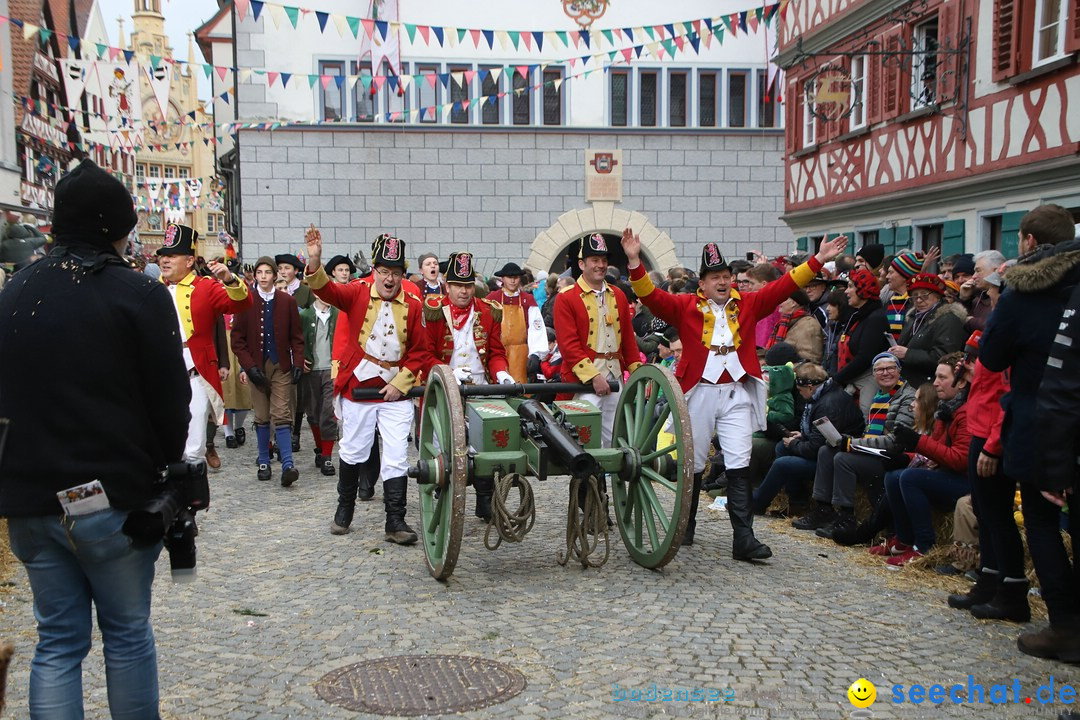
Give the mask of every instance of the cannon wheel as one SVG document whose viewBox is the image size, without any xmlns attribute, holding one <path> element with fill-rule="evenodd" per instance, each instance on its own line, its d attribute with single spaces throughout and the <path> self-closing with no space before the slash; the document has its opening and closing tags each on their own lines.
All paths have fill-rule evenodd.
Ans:
<svg viewBox="0 0 1080 720">
<path fill-rule="evenodd" d="M 632 374 L 622 390 L 616 410 L 611 447 L 622 449 L 627 459 L 622 473 L 611 476 L 616 519 L 624 543 L 634 560 L 646 568 L 661 568 L 677 554 L 688 521 L 693 489 L 693 445 L 688 407 L 681 388 L 670 371 L 657 365 L 643 365 Z M 677 451 L 675 481 L 670 480 L 655 469 L 657 462 L 673 450 Z M 657 435 L 671 419 L 674 443 L 657 448 Z M 666 400 L 666 405 L 657 404 L 661 396 Z"/>
<path fill-rule="evenodd" d="M 421 539 L 425 554 L 425 561 L 432 576 L 440 581 L 448 578 L 454 570 L 459 552 L 463 529 L 467 475 L 467 442 L 462 398 L 452 372 L 447 365 L 438 365 L 433 368 L 428 378 L 422 406 L 419 436 L 419 458 L 440 469 L 436 473 L 438 482 L 419 484 L 420 498 Z"/>
</svg>

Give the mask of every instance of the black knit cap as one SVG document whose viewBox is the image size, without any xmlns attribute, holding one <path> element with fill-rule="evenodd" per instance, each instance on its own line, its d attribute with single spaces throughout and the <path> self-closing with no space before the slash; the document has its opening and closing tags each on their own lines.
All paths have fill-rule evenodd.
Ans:
<svg viewBox="0 0 1080 720">
<path fill-rule="evenodd" d="M 885 255 L 885 247 L 880 244 L 868 244 L 861 248 L 856 254 L 857 257 L 862 257 L 871 268 L 878 269 L 882 265 Z"/>
<path fill-rule="evenodd" d="M 169 223 L 166 227 L 162 247 L 155 252 L 159 256 L 183 255 L 190 256 L 195 256 L 195 248 L 199 235 L 194 229 L 188 226 L 173 223 Z"/>
<path fill-rule="evenodd" d="M 71 241 L 82 241 L 104 247 L 125 237 L 138 222 L 131 194 L 121 182 L 89 160 L 85 160 L 60 180 L 55 187 L 52 232 L 57 242 L 61 244 Z"/>
<path fill-rule="evenodd" d="M 447 267 L 445 271 L 445 281 L 448 283 L 467 284 L 471 284 L 475 282 L 475 272 L 472 253 L 466 252 L 453 252 L 450 256 L 447 262 Z"/>
</svg>

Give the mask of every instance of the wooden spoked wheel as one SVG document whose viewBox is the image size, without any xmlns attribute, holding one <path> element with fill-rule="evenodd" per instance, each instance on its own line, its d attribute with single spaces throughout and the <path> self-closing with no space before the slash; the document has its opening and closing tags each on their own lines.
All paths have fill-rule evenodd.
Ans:
<svg viewBox="0 0 1080 720">
<path fill-rule="evenodd" d="M 612 436 L 612 447 L 623 450 L 625 459 L 623 472 L 612 476 L 612 492 L 617 524 L 624 543 L 634 560 L 645 568 L 660 568 L 670 562 L 680 547 L 688 519 L 693 489 L 693 443 L 688 408 L 681 388 L 669 369 L 654 365 L 643 365 L 632 373 L 622 390 L 616 410 Z M 659 443 L 657 437 L 672 436 Z"/>
<path fill-rule="evenodd" d="M 458 557 L 463 529 L 467 475 L 467 444 L 463 403 L 457 383 L 449 366 L 439 365 L 433 368 L 427 379 L 421 414 L 419 437 L 419 456 L 431 469 L 428 477 L 419 484 L 420 501 L 421 539 L 429 572 L 435 579 L 444 580 L 452 574 Z"/>
</svg>

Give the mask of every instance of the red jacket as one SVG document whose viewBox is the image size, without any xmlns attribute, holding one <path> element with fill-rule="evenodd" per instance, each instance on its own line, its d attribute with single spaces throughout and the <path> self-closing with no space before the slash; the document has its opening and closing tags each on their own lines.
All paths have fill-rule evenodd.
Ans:
<svg viewBox="0 0 1080 720">
<path fill-rule="evenodd" d="M 630 271 L 631 284 L 640 301 L 659 318 L 677 328 L 683 344 L 683 355 L 674 372 L 683 391 L 687 392 L 699 382 L 705 367 L 713 333 L 714 317 L 709 312 L 707 324 L 704 310 L 709 306 L 703 294 L 674 294 L 655 288 L 643 265 L 639 265 Z M 757 322 L 773 313 L 778 305 L 796 290 L 810 282 L 822 266 L 814 256 L 809 261 L 795 268 L 782 277 L 765 285 L 760 291 L 741 294 L 735 289 L 730 290 L 734 305 L 729 307 L 727 320 L 732 331 L 739 361 L 745 371 L 753 377 L 761 379 L 761 370 L 757 358 L 755 335 Z"/>
<path fill-rule="evenodd" d="M 968 426 L 972 436 L 985 439 L 984 451 L 988 454 L 1000 458 L 1003 451 L 1001 443 L 1001 431 L 1004 414 L 1000 401 L 1002 396 L 1010 391 L 1008 372 L 993 372 L 977 361 L 966 405 L 970 407 Z"/>
<path fill-rule="evenodd" d="M 591 292 L 584 280 L 580 279 L 575 284 L 563 289 L 556 298 L 553 313 L 557 344 L 562 354 L 562 376 L 566 382 L 589 382 L 599 373 L 593 362 L 597 354 L 596 348 L 598 337 L 594 334 L 601 321 L 595 302 L 585 303 L 582 298 L 584 293 Z M 632 371 L 641 365 L 636 338 L 632 325 L 632 315 L 625 294 L 615 286 L 607 285 L 613 299 L 618 319 L 616 330 L 621 366 L 624 371 Z"/>
<path fill-rule="evenodd" d="M 495 383 L 497 373 L 504 371 L 508 372 L 508 364 L 505 350 L 501 340 L 501 306 L 489 300 L 474 298 L 473 307 L 479 318 L 479 322 L 474 322 L 474 340 L 489 382 Z M 442 309 L 450 304 L 449 298 L 441 295 L 430 295 L 424 302 L 424 312 L 427 332 L 432 354 L 429 366 L 425 368 L 425 372 L 430 372 L 431 367 L 437 364 L 449 364 L 454 350 L 453 337 L 446 319 L 447 310 Z"/>
<path fill-rule="evenodd" d="M 273 327 L 279 368 L 287 372 L 295 366 L 303 367 L 304 351 L 303 336 L 297 303 L 293 297 L 281 290 L 274 289 Z M 250 309 L 235 317 L 231 337 L 234 352 L 243 371 L 253 367 L 263 368 L 263 310 L 264 302 L 260 295 Z M 258 291 L 253 289 L 252 294 L 256 295 Z"/>
<path fill-rule="evenodd" d="M 947 423 L 941 419 L 936 419 L 931 435 L 921 435 L 915 450 L 939 465 L 961 474 L 966 474 L 968 467 L 968 454 L 971 436 L 968 426 L 967 417 L 968 406 L 966 402 L 955 411 L 951 421 Z"/>
<path fill-rule="evenodd" d="M 177 284 L 176 301 L 180 312 L 181 322 L 185 324 L 190 320 L 191 325 L 186 328 L 188 336 L 187 344 L 197 371 L 217 393 L 219 398 L 223 397 L 222 384 L 218 372 L 219 364 L 215 341 L 218 317 L 226 313 L 241 313 L 252 305 L 251 293 L 241 279 L 236 286 L 228 288 L 216 279 L 191 273 Z"/>
<path fill-rule="evenodd" d="M 334 392 L 351 400 L 351 389 L 360 386 L 353 373 L 365 356 L 364 348 L 371 333 L 371 328 L 382 302 L 372 284 L 356 282 L 345 285 L 330 281 L 321 266 L 314 274 L 306 275 L 309 285 L 317 297 L 344 312 L 347 317 L 339 317 L 338 326 L 348 325 L 349 341 L 343 351 L 334 384 Z M 398 340 L 402 349 L 397 375 L 389 382 L 404 394 L 421 381 L 424 369 L 431 365 L 431 351 L 423 317 L 423 307 L 419 297 L 402 289 L 392 303 Z"/>
</svg>

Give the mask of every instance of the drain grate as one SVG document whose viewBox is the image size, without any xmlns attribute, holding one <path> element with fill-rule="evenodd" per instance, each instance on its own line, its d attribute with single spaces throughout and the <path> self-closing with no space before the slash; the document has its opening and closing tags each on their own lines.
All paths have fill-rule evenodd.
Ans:
<svg viewBox="0 0 1080 720">
<path fill-rule="evenodd" d="M 524 675 L 506 664 L 478 657 L 437 655 L 384 657 L 350 665 L 329 672 L 316 683 L 316 692 L 325 702 L 352 710 L 384 715 L 413 716 L 469 711 L 500 703 L 521 693 L 527 687 Z"/>
</svg>

